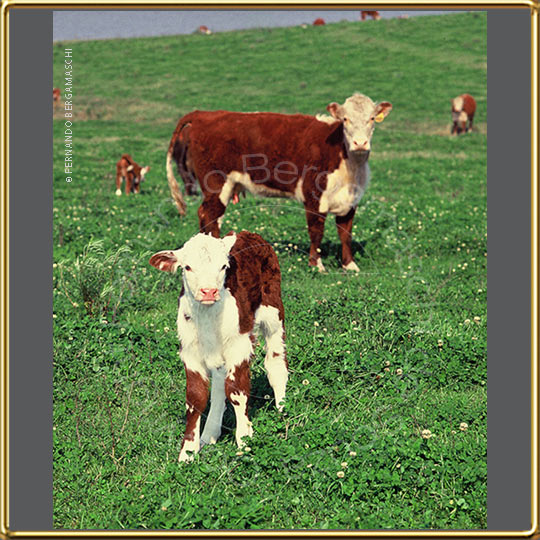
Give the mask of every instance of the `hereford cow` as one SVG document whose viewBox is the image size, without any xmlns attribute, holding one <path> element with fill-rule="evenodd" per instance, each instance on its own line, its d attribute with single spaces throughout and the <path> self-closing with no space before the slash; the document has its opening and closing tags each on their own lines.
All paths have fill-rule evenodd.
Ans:
<svg viewBox="0 0 540 540">
<path fill-rule="evenodd" d="M 116 177 L 116 195 L 121 196 L 121 184 L 125 179 L 125 194 L 136 193 L 140 193 L 140 185 L 145 179 L 146 173 L 150 170 L 150 166 L 141 167 L 135 162 L 129 154 L 123 154 L 121 158 L 116 165 L 117 172 Z"/>
<path fill-rule="evenodd" d="M 222 417 L 226 407 L 226 397 L 233 406 L 236 418 L 236 440 L 239 447 L 244 444 L 243 437 L 252 436 L 252 425 L 248 416 L 248 402 L 250 391 L 250 361 L 256 342 L 255 334 L 259 329 L 265 338 L 266 352 L 264 364 L 278 409 L 282 410 L 288 376 L 288 369 L 284 340 L 284 310 L 281 298 L 281 280 L 278 259 L 271 246 L 257 234 L 243 231 L 237 234 L 231 233 L 222 239 L 199 233 L 177 250 L 160 251 L 150 258 L 150 264 L 161 270 L 175 273 L 178 268 L 183 269 L 183 285 L 178 304 L 177 329 L 181 345 L 180 356 L 184 364 L 186 376 L 186 426 L 179 461 L 190 461 L 203 444 L 215 443 L 221 434 Z M 208 389 L 210 375 L 212 379 L 210 408 L 203 432 L 200 437 L 200 418 L 206 407 L 209 395 Z"/>
<path fill-rule="evenodd" d="M 345 269 L 359 271 L 351 252 L 351 230 L 356 208 L 367 186 L 369 178 L 368 160 L 375 123 L 381 122 L 393 108 L 389 102 L 374 103 L 367 95 L 355 94 L 342 104 L 330 103 L 327 108 L 331 116 L 290 115 L 271 113 L 242 113 L 223 111 L 194 111 L 180 119 L 171 140 L 167 156 L 167 176 L 171 193 L 181 215 L 185 214 L 185 203 L 173 173 L 172 159 L 176 162 L 189 194 L 199 182 L 203 195 L 203 201 L 198 211 L 200 230 L 218 237 L 221 223 L 227 204 L 238 190 L 246 190 L 257 195 L 294 198 L 304 204 L 311 243 L 308 263 L 324 271 L 319 252 L 327 213 L 334 214 L 342 247 L 342 264 Z"/>
<path fill-rule="evenodd" d="M 314 20 L 313 25 L 315 26 L 324 25 L 326 24 L 324 19 L 322 18 L 318 18 Z"/>
<path fill-rule="evenodd" d="M 61 90 L 58 88 L 53 88 L 53 103 L 57 103 L 60 102 L 61 96 Z"/>
<path fill-rule="evenodd" d="M 207 26 L 203 25 L 201 25 L 196 31 L 196 33 L 205 35 L 209 35 L 213 33 L 212 32 Z"/>
<path fill-rule="evenodd" d="M 467 133 L 472 128 L 474 116 L 476 109 L 476 102 L 472 96 L 468 94 L 463 94 L 451 100 L 452 106 L 452 119 L 453 123 L 451 133 L 459 135 L 463 132 Z"/>
<path fill-rule="evenodd" d="M 361 20 L 363 21 L 368 17 L 370 17 L 375 20 L 379 20 L 381 18 L 379 12 L 377 11 L 371 10 L 362 10 L 361 13 Z"/>
</svg>

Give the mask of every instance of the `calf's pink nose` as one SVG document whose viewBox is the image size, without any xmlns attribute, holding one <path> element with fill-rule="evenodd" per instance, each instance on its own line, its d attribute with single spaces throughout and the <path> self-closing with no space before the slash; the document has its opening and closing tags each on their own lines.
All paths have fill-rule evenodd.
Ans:
<svg viewBox="0 0 540 540">
<path fill-rule="evenodd" d="M 218 290 L 217 288 L 201 288 L 200 290 L 202 294 L 203 295 L 202 300 L 215 300 L 217 296 Z"/>
</svg>

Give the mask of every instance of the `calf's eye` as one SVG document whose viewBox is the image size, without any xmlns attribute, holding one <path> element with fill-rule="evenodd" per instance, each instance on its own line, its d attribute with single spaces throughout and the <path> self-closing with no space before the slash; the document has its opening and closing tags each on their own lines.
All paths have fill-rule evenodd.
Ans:
<svg viewBox="0 0 540 540">
<path fill-rule="evenodd" d="M 222 271 L 226 269 L 227 266 L 225 265 L 223 265 L 221 269 Z"/>
<path fill-rule="evenodd" d="M 187 265 L 183 268 L 187 271 L 191 271 L 192 270 L 190 266 Z"/>
</svg>

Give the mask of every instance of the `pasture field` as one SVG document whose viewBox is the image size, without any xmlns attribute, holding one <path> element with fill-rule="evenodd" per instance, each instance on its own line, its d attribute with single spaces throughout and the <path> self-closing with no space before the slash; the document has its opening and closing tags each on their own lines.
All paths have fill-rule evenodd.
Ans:
<svg viewBox="0 0 540 540">
<path fill-rule="evenodd" d="M 93 529 L 334 529 L 485 528 L 487 483 L 487 339 L 486 14 L 478 13 L 334 24 L 323 27 L 264 29 L 215 34 L 54 44 L 54 84 L 62 85 L 64 46 L 73 48 L 74 137 L 74 182 L 65 182 L 63 109 L 54 112 L 54 528 Z M 373 179 L 356 213 L 354 228 L 355 259 L 362 272 L 352 275 L 340 270 L 338 238 L 333 218 L 328 219 L 321 253 L 328 272 L 322 275 L 307 266 L 309 243 L 303 208 L 298 202 L 247 197 L 228 209 L 222 229 L 256 231 L 273 245 L 281 263 L 290 377 L 284 415 L 277 413 L 264 372 L 260 344 L 252 365 L 253 396 L 250 407 L 255 436 L 240 455 L 234 442 L 232 410 L 226 412 L 224 436 L 189 464 L 176 463 L 184 427 L 185 379 L 174 328 L 181 277 L 161 273 L 147 264 L 151 253 L 177 247 L 197 232 L 198 198 L 188 200 L 188 215 L 180 220 L 169 196 L 165 170 L 166 149 L 178 118 L 194 108 L 320 114 L 332 100 L 341 103 L 356 90 L 393 105 L 392 113 L 375 131 L 370 162 Z M 151 168 L 139 196 L 114 196 L 115 163 L 124 151 Z M 474 132 L 450 138 L 450 98 L 470 92 L 479 102 Z"/>
</svg>

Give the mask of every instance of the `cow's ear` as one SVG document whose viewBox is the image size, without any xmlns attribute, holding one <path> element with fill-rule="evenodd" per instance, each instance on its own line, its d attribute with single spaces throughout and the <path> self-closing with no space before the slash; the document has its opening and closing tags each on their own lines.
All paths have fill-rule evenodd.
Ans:
<svg viewBox="0 0 540 540">
<path fill-rule="evenodd" d="M 391 111 L 392 109 L 392 104 L 388 102 L 382 102 L 377 105 L 375 113 L 375 118 L 376 122 L 382 122 Z"/>
<path fill-rule="evenodd" d="M 331 102 L 327 107 L 327 111 L 330 113 L 332 117 L 338 120 L 341 120 L 343 116 L 342 113 L 342 108 L 338 103 L 334 102 Z"/>
<path fill-rule="evenodd" d="M 227 254 L 229 253 L 236 241 L 236 234 L 231 234 L 226 236 L 222 239 L 222 243 L 224 244 Z"/>
<path fill-rule="evenodd" d="M 160 270 L 168 272 L 175 273 L 179 265 L 179 261 L 177 256 L 178 252 L 167 250 L 155 253 L 150 259 L 149 263 L 156 268 Z"/>
</svg>

